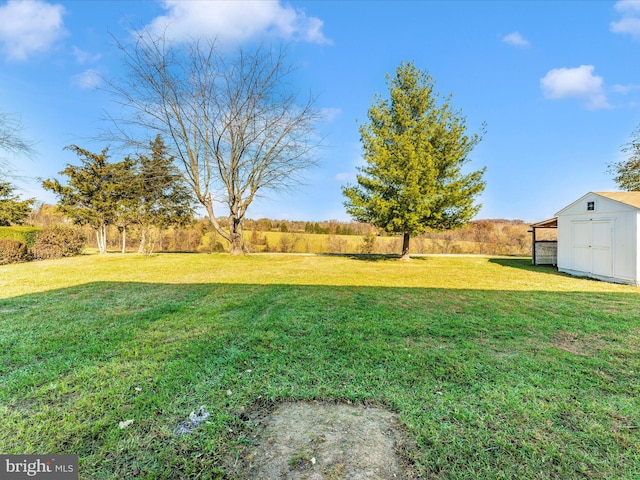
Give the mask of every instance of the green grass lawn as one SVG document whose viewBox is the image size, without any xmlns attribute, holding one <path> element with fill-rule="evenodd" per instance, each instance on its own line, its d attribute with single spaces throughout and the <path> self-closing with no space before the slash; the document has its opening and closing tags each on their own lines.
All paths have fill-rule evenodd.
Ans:
<svg viewBox="0 0 640 480">
<path fill-rule="evenodd" d="M 397 413 L 417 448 L 408 453 L 423 479 L 505 479 L 640 478 L 640 289 L 569 277 L 547 268 L 531 267 L 529 259 L 466 257 L 425 257 L 406 263 L 390 259 L 322 256 L 165 254 L 150 257 L 108 254 L 0 267 L 0 454 L 53 453 L 79 454 L 81 479 L 160 478 L 226 478 L 225 465 L 252 443 L 252 414 L 283 400 L 321 400 L 382 405 Z M 202 404 L 211 412 L 210 421 L 188 435 L 177 436 L 175 428 Z M 119 421 L 134 420 L 127 428 L 119 428 Z"/>
</svg>

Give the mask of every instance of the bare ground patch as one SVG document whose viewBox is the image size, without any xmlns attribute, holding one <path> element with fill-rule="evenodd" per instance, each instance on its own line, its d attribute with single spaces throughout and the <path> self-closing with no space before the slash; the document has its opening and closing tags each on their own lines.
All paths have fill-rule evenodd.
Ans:
<svg viewBox="0 0 640 480">
<path fill-rule="evenodd" d="M 236 478 L 251 480 L 322 480 L 409 479 L 416 478 L 408 460 L 409 442 L 396 414 L 382 408 L 317 402 L 282 403 L 257 420 L 252 445 L 248 446 L 232 468 Z"/>
<path fill-rule="evenodd" d="M 594 356 L 603 349 L 606 348 L 608 343 L 601 335 L 579 336 L 573 333 L 561 330 L 554 335 L 552 345 L 561 350 L 580 356 Z"/>
</svg>

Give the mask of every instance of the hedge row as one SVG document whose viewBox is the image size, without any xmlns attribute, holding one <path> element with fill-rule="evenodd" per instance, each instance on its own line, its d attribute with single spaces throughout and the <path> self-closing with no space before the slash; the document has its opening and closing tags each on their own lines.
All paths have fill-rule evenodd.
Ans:
<svg viewBox="0 0 640 480">
<path fill-rule="evenodd" d="M 46 259 L 67 257 L 78 255 L 82 252 L 86 243 L 86 236 L 79 230 L 69 227 L 61 225 L 53 225 L 46 228 L 36 236 L 35 243 L 31 249 L 31 253 L 35 259 Z"/>
<path fill-rule="evenodd" d="M 27 261 L 33 259 L 45 259 L 58 258 L 79 255 L 84 248 L 86 241 L 85 235 L 77 229 L 62 225 L 53 225 L 44 229 L 37 229 L 26 227 L 0 227 L 0 265 Z"/>
<path fill-rule="evenodd" d="M 29 248 L 33 247 L 38 233 L 42 231 L 42 228 L 30 227 L 10 226 L 8 227 L 0 227 L 0 239 L 16 240 L 24 244 Z"/>
<path fill-rule="evenodd" d="M 0 238 L 0 265 L 22 262 L 28 260 L 28 250 L 26 245 L 19 240 Z"/>
</svg>

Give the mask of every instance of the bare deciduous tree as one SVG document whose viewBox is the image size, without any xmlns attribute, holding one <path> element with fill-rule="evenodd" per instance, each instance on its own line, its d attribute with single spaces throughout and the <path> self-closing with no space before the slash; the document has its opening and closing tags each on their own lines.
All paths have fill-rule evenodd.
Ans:
<svg viewBox="0 0 640 480">
<path fill-rule="evenodd" d="M 131 127 L 149 129 L 162 134 L 167 141 L 199 203 L 205 207 L 209 218 L 219 235 L 228 241 L 233 254 L 243 254 L 246 250 L 243 234 L 243 219 L 249 206 L 260 193 L 291 187 L 300 181 L 299 173 L 315 163 L 314 153 L 320 143 L 314 128 L 320 117 L 312 98 L 300 104 L 290 82 L 293 70 L 282 52 L 263 48 L 227 55 L 212 41 L 172 42 L 164 36 L 157 38 L 145 31 L 138 33 L 134 45 L 119 44 L 127 72 L 123 79 L 108 81 L 108 88 L 123 108 L 124 116 L 114 120 L 120 134 L 125 134 Z M 218 221 L 213 207 L 220 203 L 228 207 L 228 229 L 223 228 Z"/>
<path fill-rule="evenodd" d="M 33 155 L 33 145 L 22 137 L 21 134 L 23 127 L 18 116 L 10 114 L 4 112 L 0 112 L 0 179 L 9 175 L 11 167 L 9 159 L 5 155 L 7 154 L 11 156 L 23 155 L 28 157 Z"/>
</svg>

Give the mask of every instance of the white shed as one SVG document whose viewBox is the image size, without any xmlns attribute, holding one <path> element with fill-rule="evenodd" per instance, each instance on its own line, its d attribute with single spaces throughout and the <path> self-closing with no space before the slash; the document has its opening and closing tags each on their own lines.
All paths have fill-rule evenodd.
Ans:
<svg viewBox="0 0 640 480">
<path fill-rule="evenodd" d="M 586 276 L 606 281 L 636 285 L 640 285 L 640 192 L 590 192 L 557 213 L 558 225 L 558 243 L 557 266 L 559 271 L 581 276 Z"/>
</svg>

